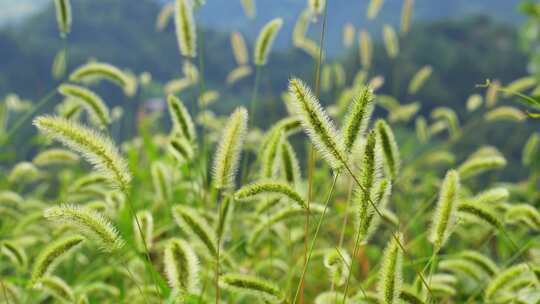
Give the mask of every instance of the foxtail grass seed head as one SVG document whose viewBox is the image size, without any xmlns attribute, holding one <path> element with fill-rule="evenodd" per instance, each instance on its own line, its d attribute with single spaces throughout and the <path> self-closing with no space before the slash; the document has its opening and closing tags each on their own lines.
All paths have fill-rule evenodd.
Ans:
<svg viewBox="0 0 540 304">
<path fill-rule="evenodd" d="M 473 94 L 469 96 L 466 103 L 467 111 L 469 112 L 473 112 L 480 108 L 482 106 L 483 102 L 483 97 L 479 94 Z"/>
<path fill-rule="evenodd" d="M 227 85 L 231 86 L 243 79 L 252 74 L 252 69 L 250 66 L 244 65 L 243 66 L 239 66 L 232 70 L 227 76 L 226 81 Z"/>
<path fill-rule="evenodd" d="M 270 194 L 270 193 L 283 195 L 285 197 L 298 204 L 301 208 L 307 209 L 307 202 L 296 191 L 291 188 L 287 184 L 283 183 L 269 181 L 267 182 L 263 181 L 244 186 L 237 191 L 234 195 L 236 200 L 242 200 L 249 199 L 257 195 L 264 194 Z"/>
<path fill-rule="evenodd" d="M 191 58 L 195 58 L 197 55 L 197 38 L 196 27 L 195 22 L 193 16 L 193 9 L 190 2 L 187 0 L 176 0 L 175 7 L 175 25 L 177 40 L 180 52 L 183 56 Z"/>
<path fill-rule="evenodd" d="M 330 275 L 330 282 L 339 286 L 343 285 L 346 281 L 349 274 L 349 270 L 351 263 L 351 258 L 349 254 L 343 249 L 330 249 L 324 256 L 323 261 L 325 267 L 327 268 Z"/>
<path fill-rule="evenodd" d="M 75 298 L 74 292 L 72 289 L 64 280 L 59 277 L 53 276 L 48 276 L 41 279 L 38 286 L 40 289 L 53 296 L 57 300 L 62 303 L 75 303 Z"/>
<path fill-rule="evenodd" d="M 505 158 L 501 156 L 494 155 L 492 156 L 484 156 L 472 157 L 467 160 L 461 165 L 459 166 L 458 171 L 463 180 L 468 179 L 474 177 L 483 173 L 487 171 L 500 169 L 505 167 L 507 163 Z"/>
<path fill-rule="evenodd" d="M 392 59 L 396 58 L 399 52 L 399 42 L 398 37 L 394 29 L 391 25 L 385 25 L 383 28 L 383 37 L 385 46 L 388 56 Z"/>
<path fill-rule="evenodd" d="M 274 302 L 282 300 L 283 296 L 279 288 L 272 283 L 252 275 L 229 273 L 221 276 L 220 279 L 220 285 L 225 289 L 242 294 L 249 294 L 259 299 Z"/>
<path fill-rule="evenodd" d="M 167 102 L 170 116 L 174 126 L 175 130 L 179 131 L 188 141 L 192 142 L 196 140 L 196 133 L 195 126 L 191 117 L 188 111 L 180 99 L 173 95 L 169 95 L 167 98 Z"/>
<path fill-rule="evenodd" d="M 101 214 L 87 208 L 67 204 L 56 207 L 47 208 L 44 212 L 44 217 L 49 220 L 67 224 L 88 237 L 98 244 L 99 249 L 105 252 L 112 252 L 120 249 L 123 247 L 124 243 L 116 228 Z"/>
<path fill-rule="evenodd" d="M 326 5 L 326 0 L 308 0 L 308 6 L 310 10 L 310 11 L 314 16 L 318 16 L 322 14 L 324 9 Z"/>
<path fill-rule="evenodd" d="M 400 169 L 401 163 L 399 149 L 398 145 L 396 141 L 393 133 L 389 125 L 383 120 L 378 120 L 375 124 L 377 135 L 377 143 L 380 144 L 383 155 L 384 163 L 386 171 L 389 177 L 395 180 L 397 177 Z"/>
<path fill-rule="evenodd" d="M 367 10 L 367 16 L 369 20 L 375 19 L 377 16 L 384 2 L 384 0 L 371 0 L 369 3 Z"/>
<path fill-rule="evenodd" d="M 54 242 L 45 247 L 38 255 L 34 263 L 31 274 L 31 284 L 33 285 L 38 283 L 45 275 L 49 275 L 60 262 L 60 261 L 81 244 L 85 239 L 81 236 L 76 235 L 76 236 L 65 237 Z"/>
<path fill-rule="evenodd" d="M 256 10 L 255 1 L 253 0 L 240 0 L 243 10 L 247 18 L 248 17 L 250 19 L 254 19 L 256 16 Z"/>
<path fill-rule="evenodd" d="M 534 231 L 540 231 L 540 212 L 533 206 L 526 204 L 517 204 L 519 205 L 514 205 L 509 208 L 506 212 L 505 221 L 511 223 L 516 223 L 520 222 L 525 224 L 528 228 Z"/>
<path fill-rule="evenodd" d="M 344 120 L 344 124 L 342 130 L 342 134 L 346 151 L 350 153 L 358 138 L 364 138 L 370 119 L 374 109 L 374 98 L 372 90 L 368 87 L 363 87 L 357 97 L 354 97 Z"/>
<path fill-rule="evenodd" d="M 248 64 L 249 58 L 247 46 L 245 41 L 241 33 L 239 32 L 233 32 L 230 37 L 233 54 L 237 64 L 240 66 Z"/>
<path fill-rule="evenodd" d="M 164 5 L 161 9 L 156 20 L 156 24 L 155 26 L 157 31 L 164 31 L 169 23 L 170 19 L 174 16 L 175 9 L 175 5 L 171 2 Z"/>
<path fill-rule="evenodd" d="M 126 95 L 130 97 L 136 93 L 137 89 L 137 81 L 133 76 L 108 63 L 96 62 L 89 62 L 79 67 L 69 75 L 69 79 L 70 81 L 88 84 L 96 82 L 105 79 L 120 86 Z"/>
<path fill-rule="evenodd" d="M 32 163 L 39 167 L 42 167 L 54 165 L 73 165 L 79 162 L 80 159 L 78 155 L 68 150 L 62 149 L 49 149 L 43 151 L 36 155 L 32 161 Z"/>
<path fill-rule="evenodd" d="M 409 32 L 411 26 L 411 22 L 413 13 L 414 0 L 404 0 L 402 8 L 401 15 L 400 29 L 401 33 L 406 34 Z"/>
<path fill-rule="evenodd" d="M 513 122 L 517 122 L 517 123 L 525 121 L 527 119 L 527 115 L 517 108 L 509 106 L 500 106 L 488 112 L 484 115 L 484 119 L 489 122 L 504 121 Z"/>
<path fill-rule="evenodd" d="M 289 93 L 292 99 L 292 104 L 296 115 L 300 117 L 303 128 L 319 152 L 328 163 L 334 170 L 339 170 L 347 160 L 344 145 L 333 123 L 327 114 L 309 88 L 299 79 L 294 78 L 289 81 Z"/>
<path fill-rule="evenodd" d="M 80 101 L 80 102 L 89 114 L 91 122 L 99 128 L 104 129 L 110 124 L 111 120 L 109 113 L 109 109 L 101 97 L 90 90 L 80 86 L 68 84 L 62 84 L 58 89 L 59 93 L 66 97 L 74 99 Z"/>
<path fill-rule="evenodd" d="M 67 66 L 66 50 L 60 50 L 55 56 L 53 61 L 52 68 L 52 74 L 53 78 L 57 80 L 63 78 L 66 72 Z"/>
<path fill-rule="evenodd" d="M 460 180 L 458 172 L 454 170 L 450 170 L 446 174 L 439 193 L 439 198 L 434 216 L 432 222 L 429 235 L 429 240 L 438 250 L 444 246 L 456 224 L 456 216 L 458 204 L 458 195 L 460 187 Z"/>
<path fill-rule="evenodd" d="M 211 225 L 193 209 L 189 207 L 181 205 L 176 205 L 172 210 L 175 221 L 185 234 L 192 240 L 197 240 L 201 242 L 211 256 L 216 257 L 218 252 L 217 238 L 215 232 L 211 229 Z"/>
<path fill-rule="evenodd" d="M 428 66 L 424 66 L 417 71 L 412 78 L 409 84 L 408 91 L 409 94 L 416 94 L 423 86 L 429 78 L 433 72 L 433 68 L 431 66 L 427 65 Z"/>
<path fill-rule="evenodd" d="M 150 169 L 151 169 L 152 181 L 156 195 L 155 196 L 159 202 L 165 202 L 170 199 L 172 193 L 171 186 L 171 178 L 170 174 L 169 169 L 164 163 L 160 162 L 153 162 Z"/>
<path fill-rule="evenodd" d="M 488 301 L 492 300 L 494 296 L 505 290 L 505 289 L 510 282 L 517 279 L 529 270 L 527 264 L 523 263 L 512 266 L 498 273 L 489 283 L 485 289 L 484 296 L 484 300 Z"/>
<path fill-rule="evenodd" d="M 343 43 L 344 47 L 349 48 L 353 46 L 355 39 L 356 34 L 356 30 L 353 24 L 351 23 L 346 23 L 343 28 Z"/>
<path fill-rule="evenodd" d="M 370 34 L 366 30 L 362 30 L 359 34 L 359 49 L 360 59 L 362 66 L 366 70 L 370 68 L 372 60 L 373 47 L 372 40 Z"/>
<path fill-rule="evenodd" d="M 165 272 L 169 285 L 174 290 L 176 290 L 182 293 L 193 293 L 197 292 L 199 281 L 199 260 L 189 243 L 181 239 L 170 239 L 165 246 L 163 259 Z"/>
<path fill-rule="evenodd" d="M 212 175 L 214 186 L 218 189 L 229 189 L 234 188 L 235 179 L 243 146 L 247 132 L 247 128 L 248 114 L 246 109 L 242 107 L 239 107 L 232 113 L 227 122 L 214 158 L 214 163 Z"/>
<path fill-rule="evenodd" d="M 128 189 L 131 181 L 131 175 L 128 169 L 127 163 L 122 157 L 116 147 L 110 139 L 93 130 L 78 123 L 67 120 L 63 118 L 51 116 L 40 116 L 34 119 L 33 123 L 41 132 L 62 143 L 69 148 L 78 152 L 100 173 L 107 177 L 114 185 L 124 191 Z"/>
<path fill-rule="evenodd" d="M 70 0 L 54 0 L 56 15 L 57 22 L 61 37 L 64 38 L 70 33 L 71 29 L 72 19 L 72 15 L 71 4 Z"/>
<path fill-rule="evenodd" d="M 12 241 L 4 241 L 0 243 L 0 253 L 8 258 L 13 264 L 20 269 L 26 270 L 28 259 L 25 249 Z"/>
<path fill-rule="evenodd" d="M 538 151 L 539 151 L 540 143 L 540 133 L 536 132 L 535 131 L 528 139 L 523 149 L 522 156 L 522 161 L 523 165 L 527 166 L 532 164 L 533 162 L 539 158 Z"/>
<path fill-rule="evenodd" d="M 281 165 L 280 169 L 282 178 L 284 178 L 286 182 L 293 186 L 299 184 L 301 180 L 301 173 L 299 161 L 293 148 L 291 144 L 287 141 L 283 141 L 283 142 L 280 148 L 281 158 L 280 156 L 281 161 Z"/>
<path fill-rule="evenodd" d="M 398 239 L 401 244 L 403 242 L 403 238 L 401 234 L 398 234 L 397 239 L 392 239 L 388 244 L 384 252 L 382 263 L 383 263 L 379 273 L 379 282 L 377 289 L 382 303 L 389 304 L 395 304 L 399 303 L 399 297 L 403 282 L 402 273 L 403 257 L 403 253 L 399 246 Z"/>
<path fill-rule="evenodd" d="M 282 18 L 276 18 L 267 23 L 262 29 L 259 34 L 256 42 L 253 56 L 255 65 L 259 66 L 263 66 L 267 63 L 269 55 L 271 51 L 273 43 L 278 33 L 282 26 L 283 22 Z"/>
<path fill-rule="evenodd" d="M 275 132 L 271 134 L 271 136 L 267 144 L 264 148 L 262 155 L 261 166 L 261 178 L 268 179 L 276 177 L 278 173 L 280 162 L 280 157 L 279 150 L 282 144 L 284 136 L 283 132 Z"/>
</svg>

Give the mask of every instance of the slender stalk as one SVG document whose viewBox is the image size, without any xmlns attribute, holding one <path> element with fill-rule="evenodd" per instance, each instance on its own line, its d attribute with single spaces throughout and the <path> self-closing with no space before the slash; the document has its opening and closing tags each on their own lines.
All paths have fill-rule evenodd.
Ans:
<svg viewBox="0 0 540 304">
<path fill-rule="evenodd" d="M 306 214 L 305 233 L 304 268 L 306 268 L 309 262 L 309 258 L 306 253 L 307 253 L 307 241 L 309 230 L 310 214 L 309 209 L 312 198 L 313 180 L 313 174 L 315 170 L 315 150 L 312 144 L 310 147 L 308 169 L 308 211 Z M 322 26 L 320 33 L 319 46 L 319 54 L 315 66 L 315 94 L 318 99 L 320 96 L 320 78 L 323 57 L 323 53 L 326 30 L 327 20 L 327 2 L 325 2 L 324 13 L 323 21 Z M 304 275 L 302 275 L 301 284 L 301 299 L 300 303 L 304 303 L 304 289 L 305 285 L 304 279 Z M 294 304 L 297 299 L 292 303 Z"/>
<path fill-rule="evenodd" d="M 307 261 L 304 264 L 301 276 L 300 281 L 296 290 L 295 297 L 291 304 L 295 304 L 297 300 L 300 293 L 301 288 L 307 269 L 309 262 L 311 258 L 316 241 L 325 216 L 327 212 L 330 200 L 333 194 L 339 173 L 335 173 L 332 184 L 326 199 L 325 206 L 322 214 L 318 222 L 308 253 Z"/>
</svg>

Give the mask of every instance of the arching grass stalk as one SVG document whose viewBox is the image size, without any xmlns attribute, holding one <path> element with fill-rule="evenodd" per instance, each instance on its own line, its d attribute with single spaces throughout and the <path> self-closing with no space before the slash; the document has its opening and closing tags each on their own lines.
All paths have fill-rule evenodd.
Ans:
<svg viewBox="0 0 540 304">
<path fill-rule="evenodd" d="M 307 270 L 313 251 L 322 223 L 327 212 L 330 200 L 333 194 L 336 183 L 340 173 L 335 173 L 331 187 L 327 195 L 325 203 L 323 212 L 321 215 L 319 220 L 307 254 L 307 258 L 304 264 L 299 283 L 297 287 L 293 301 L 290 303 L 294 304 L 297 300 L 300 293 L 301 287 L 302 287 Z"/>
</svg>

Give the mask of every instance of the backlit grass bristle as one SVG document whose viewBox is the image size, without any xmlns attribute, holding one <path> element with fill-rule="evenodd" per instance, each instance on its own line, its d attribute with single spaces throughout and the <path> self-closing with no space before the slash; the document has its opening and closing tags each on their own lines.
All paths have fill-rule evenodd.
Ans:
<svg viewBox="0 0 540 304">
<path fill-rule="evenodd" d="M 197 38 L 196 27 L 195 22 L 193 16 L 193 9 L 189 0 L 175 0 L 174 17 L 177 40 L 180 52 L 184 56 L 189 58 L 193 58 L 197 56 Z"/>
<path fill-rule="evenodd" d="M 120 249 L 124 246 L 124 242 L 117 230 L 102 214 L 83 207 L 65 204 L 57 207 L 53 207 L 49 208 L 44 211 L 44 217 L 50 220 L 70 225 L 74 229 L 85 235 L 88 235 L 94 242 L 98 244 L 99 249 L 105 252 L 112 252 Z"/>
<path fill-rule="evenodd" d="M 333 123 L 309 88 L 299 79 L 291 79 L 289 82 L 289 93 L 293 99 L 293 103 L 296 113 L 300 118 L 304 129 L 310 138 L 312 142 L 328 163 L 334 170 L 338 170 L 343 166 L 343 162 L 347 160 L 344 145 Z"/>
<path fill-rule="evenodd" d="M 128 189 L 131 181 L 131 175 L 128 169 L 128 166 L 111 140 L 97 132 L 76 122 L 69 121 L 63 118 L 50 116 L 41 116 L 34 119 L 33 124 L 42 132 L 54 139 L 59 141 L 71 149 L 81 154 L 88 162 L 92 164 L 97 171 L 108 177 L 111 182 L 119 188 L 123 190 Z"/>
<path fill-rule="evenodd" d="M 220 142 L 214 157 L 214 163 L 212 175 L 214 186 L 219 189 L 227 189 L 234 188 L 236 174 L 238 170 L 239 161 L 247 131 L 248 114 L 246 108 L 240 107 L 235 110 L 231 115 L 222 134 Z"/>
<path fill-rule="evenodd" d="M 429 237 L 430 242 L 438 249 L 444 246 L 457 222 L 458 199 L 458 195 L 460 187 L 460 178 L 458 172 L 454 170 L 451 170 L 447 172 L 439 192 L 439 199 L 437 203 L 437 207 L 432 222 Z"/>
<path fill-rule="evenodd" d="M 283 20 L 280 18 L 276 18 L 267 23 L 262 29 L 258 35 L 254 50 L 254 54 L 253 56 L 255 65 L 262 66 L 266 65 L 274 41 L 283 24 Z"/>
</svg>

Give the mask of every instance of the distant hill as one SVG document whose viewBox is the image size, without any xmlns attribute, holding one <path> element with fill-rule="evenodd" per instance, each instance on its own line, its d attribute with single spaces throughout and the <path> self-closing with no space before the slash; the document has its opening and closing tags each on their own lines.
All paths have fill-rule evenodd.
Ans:
<svg viewBox="0 0 540 304">
<path fill-rule="evenodd" d="M 207 0 L 207 3 L 198 14 L 198 18 L 208 28 L 222 31 L 239 30 L 252 39 L 256 36 L 261 26 L 270 19 L 277 17 L 283 17 L 285 21 L 283 31 L 288 35 L 280 35 L 277 40 L 276 47 L 283 48 L 290 46 L 289 37 L 295 22 L 300 13 L 306 4 L 306 0 L 253 0 L 256 4 L 257 17 L 254 21 L 246 19 L 239 0 Z M 415 0 L 414 9 L 414 22 L 432 21 L 444 19 L 460 19 L 466 16 L 480 14 L 491 17 L 495 20 L 514 24 L 523 20 L 515 8 L 521 0 L 453 0 L 449 1 Z M 379 16 L 375 21 L 369 21 L 364 17 L 369 0 L 338 0 L 329 2 L 328 23 L 328 50 L 332 55 L 340 52 L 341 29 L 345 23 L 351 22 L 358 27 L 367 28 L 373 31 L 379 31 L 383 23 L 398 24 L 401 12 L 402 0 L 385 0 Z M 0 0 L 0 24 L 13 24 L 28 16 L 37 12 L 53 2 L 48 0 Z M 166 3 L 173 0 L 151 0 L 162 3 Z M 115 0 L 109 0 L 110 5 L 114 5 Z M 137 5 L 142 1 L 137 0 Z M 315 31 L 313 25 L 311 30 Z"/>
<path fill-rule="evenodd" d="M 462 102 L 474 90 L 474 85 L 488 78 L 504 77 L 503 82 L 515 79 L 525 73 L 525 56 L 518 51 L 515 29 L 507 24 L 498 23 L 487 17 L 471 17 L 448 21 L 431 21 L 417 22 L 409 35 L 403 38 L 400 55 L 396 61 L 389 61 L 382 46 L 378 45 L 374 55 L 375 66 L 371 74 L 393 75 L 393 64 L 399 63 L 399 75 L 402 88 L 416 70 L 425 63 L 434 66 L 433 80 L 417 99 L 438 105 L 450 102 Z M 92 58 L 111 63 L 138 73 L 149 71 L 158 82 L 164 82 L 181 75 L 181 60 L 172 24 L 163 32 L 155 32 L 155 18 L 161 7 L 155 0 L 137 0 L 137 5 L 133 5 L 133 0 L 73 0 L 73 28 L 68 40 L 69 52 L 69 71 Z M 51 63 L 56 53 L 64 46 L 59 36 L 51 1 L 45 10 L 25 20 L 16 27 L 6 27 L 0 32 L 0 97 L 13 91 L 27 98 L 39 98 L 52 88 L 55 82 L 51 77 Z M 233 88 L 223 86 L 227 73 L 235 67 L 227 30 L 247 21 L 240 10 L 231 19 L 230 24 L 219 29 L 210 25 L 204 26 L 204 46 L 205 76 L 207 87 L 220 90 L 223 94 L 218 106 L 225 110 L 236 104 L 246 102 L 249 98 L 253 78 L 249 78 Z M 301 51 L 282 48 L 272 52 L 269 66 L 265 68 L 261 93 L 273 92 L 274 96 L 268 96 L 269 103 L 280 103 L 278 93 L 285 89 L 287 80 L 293 74 L 309 80 L 313 78 L 313 60 Z M 352 49 L 342 52 L 343 56 L 330 56 L 329 61 L 346 59 L 349 79 L 359 70 L 358 50 Z M 123 96 L 107 90 L 99 90 L 110 104 L 117 104 L 123 102 Z M 340 47 L 341 34 L 329 32 L 329 41 L 339 41 L 327 45 Z M 223 19 L 229 12 L 222 6 L 223 0 L 207 0 L 208 6 L 212 3 L 223 10 Z M 295 3 L 300 8 L 305 1 L 273 0 L 278 11 L 280 3 Z M 292 23 L 296 14 L 292 6 L 290 11 L 283 13 L 284 18 Z M 261 15 L 270 1 L 260 0 L 258 10 Z M 394 85 L 391 78 L 381 90 L 387 94 Z M 290 34 L 282 31 L 279 38 L 285 41 L 290 40 Z M 329 11 L 348 11 L 340 8 L 341 0 Z M 382 9 L 387 12 L 396 1 L 387 0 L 387 6 Z M 381 34 L 374 30 L 373 35 L 378 40 Z M 209 18 L 203 10 L 201 14 L 203 20 Z M 395 92 L 398 97 L 402 96 L 402 92 Z M 347 18 L 340 18 L 339 22 L 344 22 Z M 330 20 L 330 25 L 338 21 Z M 164 94 L 160 90 L 154 94 Z"/>
</svg>

